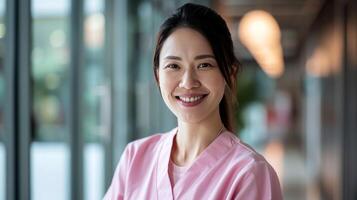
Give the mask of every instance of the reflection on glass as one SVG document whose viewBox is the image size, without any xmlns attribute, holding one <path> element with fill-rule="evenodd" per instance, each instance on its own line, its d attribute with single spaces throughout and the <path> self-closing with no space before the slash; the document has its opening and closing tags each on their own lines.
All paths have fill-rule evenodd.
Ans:
<svg viewBox="0 0 357 200">
<path fill-rule="evenodd" d="M 103 138 L 109 134 L 109 119 L 110 115 L 109 88 L 109 82 L 104 62 L 104 40 L 105 33 L 104 0 L 84 0 L 84 7 L 84 44 L 85 49 L 84 56 L 84 66 L 82 75 L 83 85 L 84 87 L 82 103 L 83 107 L 82 124 L 82 131 L 85 142 L 84 149 L 84 199 L 93 200 L 102 198 L 104 194 L 104 154 Z"/>
<path fill-rule="evenodd" d="M 4 0 L 0 0 L 0 178 L 0 199 L 5 199 L 6 191 L 5 185 L 6 177 L 6 165 L 5 146 L 2 141 L 5 136 L 4 123 L 5 115 L 4 111 L 5 107 L 5 99 L 6 95 L 5 84 L 5 69 L 4 62 L 5 56 L 4 54 L 6 50 L 5 41 L 5 34 L 6 30 L 5 21 L 5 13 L 6 1 Z"/>
<path fill-rule="evenodd" d="M 63 143 L 32 142 L 31 151 L 31 179 L 32 193 L 31 199 L 40 200 L 46 200 L 50 199 L 55 200 L 61 200 L 68 199 L 69 195 L 69 189 L 68 185 L 70 177 L 68 173 L 69 171 L 69 150 L 67 146 Z"/>
<path fill-rule="evenodd" d="M 34 127 L 33 140 L 31 147 L 31 198 L 36 200 L 43 199 L 69 199 L 69 190 L 70 186 L 69 175 L 70 155 L 68 145 L 64 142 L 68 135 L 68 121 L 65 116 L 67 116 L 66 112 L 69 105 L 69 78 L 68 74 L 69 60 L 69 22 L 70 0 L 64 0 L 51 1 L 45 0 L 33 0 L 31 5 L 33 30 L 32 39 L 32 53 L 33 109 L 33 123 Z"/>
<path fill-rule="evenodd" d="M 85 193 L 83 194 L 85 195 L 84 199 L 89 200 L 93 200 L 102 199 L 104 195 L 104 150 L 103 145 L 102 145 L 98 143 L 87 143 L 84 148 L 84 184 L 84 189 Z"/>
</svg>

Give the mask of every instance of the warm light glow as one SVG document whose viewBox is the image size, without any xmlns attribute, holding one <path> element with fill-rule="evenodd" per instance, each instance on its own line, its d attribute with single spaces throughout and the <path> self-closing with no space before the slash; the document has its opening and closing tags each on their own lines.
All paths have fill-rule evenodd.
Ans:
<svg viewBox="0 0 357 200">
<path fill-rule="evenodd" d="M 312 52 L 308 54 L 308 58 L 306 62 L 306 71 L 309 75 L 317 77 L 326 77 L 331 75 L 340 73 L 343 65 L 343 58 L 342 54 L 343 50 L 343 35 L 341 31 L 341 27 L 329 27 L 326 31 L 326 33 L 319 36 L 316 44 Z"/>
<path fill-rule="evenodd" d="M 91 15 L 86 18 L 85 23 L 85 42 L 88 47 L 95 48 L 99 48 L 103 46 L 104 44 L 104 39 L 105 29 L 104 31 L 105 23 L 105 19 L 103 14 L 101 13 L 97 13 Z"/>
<path fill-rule="evenodd" d="M 245 14 L 240 23 L 239 28 L 239 34 L 240 38 L 243 42 L 254 46 L 261 45 L 261 43 L 268 44 L 266 43 L 273 44 L 280 43 L 280 30 L 278 25 L 273 16 L 266 12 L 258 10 L 259 11 L 252 11 Z"/>
<path fill-rule="evenodd" d="M 281 34 L 279 26 L 273 16 L 268 13 L 264 11 L 257 10 L 246 13 L 240 22 L 238 31 L 240 40 L 247 48 L 251 53 L 263 70 L 265 72 L 270 76 L 276 78 L 282 75 L 284 71 L 284 65 L 282 48 L 280 42 L 281 38 Z"/>
<path fill-rule="evenodd" d="M 320 77 L 325 77 L 329 75 L 330 71 L 330 65 L 329 56 L 328 56 L 326 51 L 322 48 L 316 48 L 311 57 L 307 60 L 306 65 L 306 69 L 309 74 L 313 76 Z"/>
</svg>

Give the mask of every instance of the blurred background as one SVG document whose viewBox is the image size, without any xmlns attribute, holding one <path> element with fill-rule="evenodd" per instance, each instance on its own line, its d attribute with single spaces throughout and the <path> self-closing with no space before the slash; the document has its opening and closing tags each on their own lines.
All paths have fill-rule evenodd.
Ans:
<svg viewBox="0 0 357 200">
<path fill-rule="evenodd" d="M 243 68 L 238 77 L 237 97 L 240 104 L 236 112 L 237 135 L 264 155 L 277 171 L 286 200 L 324 200 L 357 200 L 357 158 L 354 154 L 357 150 L 357 54 L 357 0 L 199 0 L 195 1 L 147 0 L 0 0 L 0 200 L 62 200 L 101 199 L 110 183 L 115 167 L 126 144 L 135 139 L 166 131 L 176 126 L 176 121 L 162 100 L 154 81 L 151 63 L 156 34 L 162 21 L 179 6 L 187 2 L 199 3 L 211 7 L 224 17 L 230 29 L 234 43 L 237 57 L 242 61 Z"/>
</svg>

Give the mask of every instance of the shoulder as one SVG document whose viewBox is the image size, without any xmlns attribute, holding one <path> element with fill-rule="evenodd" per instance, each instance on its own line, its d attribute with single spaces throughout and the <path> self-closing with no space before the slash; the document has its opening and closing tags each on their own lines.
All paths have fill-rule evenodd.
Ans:
<svg viewBox="0 0 357 200">
<path fill-rule="evenodd" d="M 279 179 L 274 169 L 262 155 L 255 151 L 252 147 L 238 139 L 234 134 L 233 137 L 232 148 L 230 152 L 231 165 L 230 167 L 235 170 L 236 177 L 235 180 L 237 184 L 237 199 L 282 199 L 281 187 L 280 186 Z"/>
<path fill-rule="evenodd" d="M 231 161 L 232 167 L 237 168 L 239 168 L 239 171 L 245 173 L 249 171 L 262 170 L 267 170 L 270 172 L 275 172 L 274 170 L 265 158 L 253 148 L 239 139 L 232 133 L 230 133 L 229 137 L 231 138 L 231 142 L 232 146 L 230 151 L 229 154 L 229 158 Z"/>
</svg>

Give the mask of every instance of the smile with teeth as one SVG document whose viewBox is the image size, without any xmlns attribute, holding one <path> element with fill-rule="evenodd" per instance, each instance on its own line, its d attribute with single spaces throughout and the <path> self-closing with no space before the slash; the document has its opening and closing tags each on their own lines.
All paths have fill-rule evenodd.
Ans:
<svg viewBox="0 0 357 200">
<path fill-rule="evenodd" d="M 183 97 L 179 96 L 179 99 L 183 101 L 184 102 L 189 103 L 197 101 L 201 99 L 204 95 L 202 95 L 200 96 L 187 97 Z"/>
</svg>

